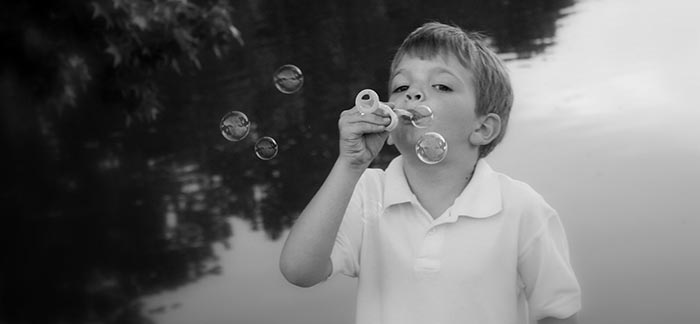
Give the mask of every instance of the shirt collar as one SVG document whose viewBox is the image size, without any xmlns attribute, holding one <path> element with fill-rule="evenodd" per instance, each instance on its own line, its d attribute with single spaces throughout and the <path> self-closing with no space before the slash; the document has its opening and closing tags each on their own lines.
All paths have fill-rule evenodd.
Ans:
<svg viewBox="0 0 700 324">
<path fill-rule="evenodd" d="M 484 218 L 492 216 L 496 214 L 502 210 L 502 200 L 500 182 L 497 174 L 484 159 L 479 159 L 477 163 L 471 180 L 462 193 L 456 198 L 452 208 L 452 214 L 459 216 L 466 216 L 476 218 Z"/>
<path fill-rule="evenodd" d="M 500 183 L 497 174 L 484 159 L 479 159 L 476 165 L 471 181 L 464 190 L 455 200 L 451 208 L 451 214 L 455 216 L 466 216 L 474 218 L 484 218 L 492 216 L 496 214 L 502 210 L 502 201 Z M 384 206 L 388 207 L 395 204 L 410 202 L 416 198 L 408 184 L 403 169 L 403 161 L 401 156 L 398 156 L 390 163 L 385 172 L 386 180 L 384 190 Z"/>
<path fill-rule="evenodd" d="M 394 204 L 398 204 L 412 201 L 413 197 L 415 197 L 407 182 L 403 168 L 403 158 L 399 155 L 391 161 L 385 172 L 384 201 L 384 206 L 388 207 Z"/>
</svg>

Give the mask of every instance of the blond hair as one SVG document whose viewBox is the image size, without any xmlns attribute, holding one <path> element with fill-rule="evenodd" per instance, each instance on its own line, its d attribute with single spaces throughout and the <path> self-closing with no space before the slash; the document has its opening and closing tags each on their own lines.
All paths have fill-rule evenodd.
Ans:
<svg viewBox="0 0 700 324">
<path fill-rule="evenodd" d="M 465 31 L 458 27 L 435 22 L 429 22 L 418 28 L 408 35 L 395 54 L 391 66 L 392 75 L 403 56 L 410 55 L 425 58 L 430 58 L 451 53 L 457 57 L 462 65 L 473 73 L 476 93 L 476 115 L 483 116 L 493 112 L 501 118 L 501 130 L 498 136 L 490 143 L 479 147 L 479 157 L 486 157 L 503 138 L 508 123 L 508 119 L 513 101 L 513 94 L 509 76 L 505 67 L 495 52 L 488 47 L 483 36 L 478 33 Z"/>
</svg>

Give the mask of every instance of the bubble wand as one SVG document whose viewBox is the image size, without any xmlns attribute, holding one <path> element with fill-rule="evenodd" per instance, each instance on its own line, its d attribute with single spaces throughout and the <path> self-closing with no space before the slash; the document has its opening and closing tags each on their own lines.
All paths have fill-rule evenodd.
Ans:
<svg viewBox="0 0 700 324">
<path fill-rule="evenodd" d="M 390 132 L 394 130 L 398 124 L 398 114 L 387 105 L 381 102 L 378 95 L 374 90 L 370 89 L 365 89 L 360 91 L 356 97 L 355 102 L 356 106 L 362 115 L 366 114 L 373 113 L 379 109 L 386 113 L 390 118 L 390 123 L 386 126 L 386 130 Z"/>
</svg>

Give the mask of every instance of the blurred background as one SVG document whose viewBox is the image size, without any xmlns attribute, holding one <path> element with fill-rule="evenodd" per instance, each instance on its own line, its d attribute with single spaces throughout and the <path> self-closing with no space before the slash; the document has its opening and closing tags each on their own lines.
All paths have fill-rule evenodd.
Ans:
<svg viewBox="0 0 700 324">
<path fill-rule="evenodd" d="M 584 290 L 580 323 L 700 323 L 700 113 L 696 95 L 700 86 L 700 5 L 694 0 L 633 0 L 291 1 L 100 0 L 92 1 L 13 1 L 2 4 L 0 76 L 3 164 L 0 228 L 0 323 L 198 323 L 273 324 L 354 323 L 355 280 L 341 277 L 307 290 L 286 283 L 276 265 L 288 229 L 326 176 L 337 154 L 337 118 L 361 89 L 372 88 L 385 100 L 389 61 L 406 34 L 427 21 L 440 21 L 483 32 L 510 68 L 516 96 L 507 137 L 487 159 L 494 168 L 532 185 L 558 211 L 568 233 L 572 263 Z M 250 121 L 250 134 L 243 141 L 227 142 L 218 126 L 227 111 L 245 112 Z M 278 91 L 272 81 L 276 68 L 289 63 L 303 70 L 303 88 L 289 95 Z M 269 161 L 255 156 L 254 142 L 265 135 L 276 139 L 279 154 Z M 372 166 L 383 167 L 398 153 L 387 146 Z"/>
</svg>

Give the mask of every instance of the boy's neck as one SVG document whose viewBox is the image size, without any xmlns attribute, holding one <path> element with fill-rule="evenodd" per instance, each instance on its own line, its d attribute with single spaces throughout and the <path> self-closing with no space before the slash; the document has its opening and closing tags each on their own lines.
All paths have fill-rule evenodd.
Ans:
<svg viewBox="0 0 700 324">
<path fill-rule="evenodd" d="M 441 163 L 434 165 L 428 165 L 416 160 L 416 161 L 404 159 L 403 169 L 410 188 L 424 208 L 429 212 L 433 219 L 437 218 L 445 212 L 453 203 L 466 187 L 470 181 L 478 159 L 476 157 L 460 163 Z"/>
</svg>

